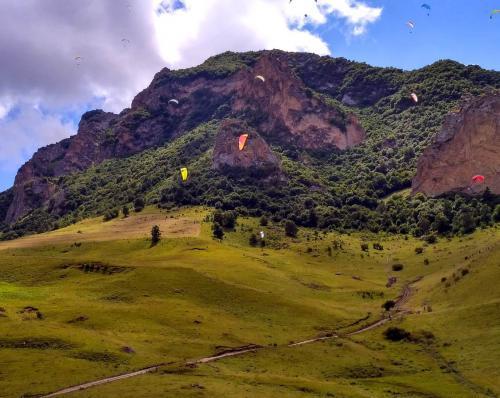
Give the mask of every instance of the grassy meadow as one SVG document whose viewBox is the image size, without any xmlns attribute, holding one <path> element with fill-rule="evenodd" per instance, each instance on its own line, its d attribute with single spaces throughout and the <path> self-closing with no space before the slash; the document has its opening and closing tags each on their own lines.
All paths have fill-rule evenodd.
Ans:
<svg viewBox="0 0 500 398">
<path fill-rule="evenodd" d="M 500 395 L 500 236 L 500 229 L 493 227 L 450 240 L 443 238 L 431 245 L 410 237 L 386 234 L 340 234 L 301 229 L 297 238 L 286 238 L 280 225 L 259 226 L 257 219 L 240 217 L 235 231 L 227 231 L 223 242 L 211 238 L 211 223 L 203 221 L 211 210 L 197 207 L 167 212 L 150 207 L 127 218 L 103 222 L 101 218 L 89 219 L 56 231 L 0 243 L 0 397 L 40 396 L 62 388 L 158 364 L 165 364 L 156 372 L 68 394 L 77 397 L 406 397 L 495 397 Z M 411 313 L 370 331 L 349 338 L 346 333 L 381 318 L 383 302 L 398 297 L 404 285 L 421 277 L 406 307 Z M 266 347 L 261 351 L 194 367 L 183 366 L 185 362 L 250 343 Z M 382 334 L 391 325 L 410 331 L 413 338 L 391 343 Z M 294 348 L 287 344 L 331 333 L 340 337 Z M 250 247 L 249 235 L 264 229 L 266 235 L 266 247 Z M 151 247 L 149 233 L 154 224 L 159 225 L 163 236 L 158 245 Z M 386 286 L 389 276 L 398 278 L 390 288 Z M 393 271 L 393 264 L 403 264 L 402 271 Z M 368 251 L 361 251 L 361 243 L 369 243 Z M 372 243 L 380 243 L 384 250 L 375 250 Z M 422 247 L 423 253 L 415 254 L 416 247 Z"/>
</svg>

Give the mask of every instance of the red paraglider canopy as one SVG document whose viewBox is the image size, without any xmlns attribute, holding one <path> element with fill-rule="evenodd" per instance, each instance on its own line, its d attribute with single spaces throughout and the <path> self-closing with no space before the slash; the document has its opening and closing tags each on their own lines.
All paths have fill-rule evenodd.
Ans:
<svg viewBox="0 0 500 398">
<path fill-rule="evenodd" d="M 483 183 L 485 181 L 485 177 L 482 175 L 476 175 L 472 177 L 472 181 L 475 183 Z"/>
</svg>

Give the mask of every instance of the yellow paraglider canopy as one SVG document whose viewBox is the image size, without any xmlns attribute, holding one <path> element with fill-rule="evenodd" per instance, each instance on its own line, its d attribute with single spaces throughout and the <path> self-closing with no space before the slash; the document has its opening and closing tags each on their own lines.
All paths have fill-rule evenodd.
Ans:
<svg viewBox="0 0 500 398">
<path fill-rule="evenodd" d="M 180 169 L 181 177 L 183 181 L 186 181 L 188 178 L 188 169 L 184 167 Z"/>
</svg>

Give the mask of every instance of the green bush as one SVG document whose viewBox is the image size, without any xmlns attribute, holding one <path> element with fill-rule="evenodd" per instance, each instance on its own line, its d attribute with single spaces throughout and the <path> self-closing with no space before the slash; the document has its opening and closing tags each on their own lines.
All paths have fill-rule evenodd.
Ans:
<svg viewBox="0 0 500 398">
<path fill-rule="evenodd" d="M 298 228 L 296 224 L 292 221 L 290 220 L 286 220 L 285 223 L 284 227 L 285 231 L 285 235 L 289 237 L 296 237 L 298 233 Z"/>
<path fill-rule="evenodd" d="M 119 213 L 120 212 L 116 209 L 111 209 L 113 210 L 109 210 L 104 214 L 103 219 L 105 221 L 109 221 L 113 219 L 118 217 Z"/>
<path fill-rule="evenodd" d="M 222 227 L 219 223 L 215 222 L 214 222 L 212 226 L 212 232 L 214 237 L 218 239 L 223 239 L 224 235 L 224 231 Z"/>
<path fill-rule="evenodd" d="M 401 328 L 395 327 L 390 327 L 384 331 L 384 335 L 387 340 L 393 341 L 395 342 L 407 339 L 409 339 L 411 335 L 411 333 Z"/>
<path fill-rule="evenodd" d="M 402 271 L 404 269 L 404 265 L 399 263 L 397 263 L 392 265 L 392 270 L 396 272 Z"/>
<path fill-rule="evenodd" d="M 145 203 L 143 198 L 141 197 L 139 197 L 134 200 L 134 210 L 135 212 L 139 212 L 143 210 L 145 206 Z"/>
<path fill-rule="evenodd" d="M 158 225 L 154 225 L 152 228 L 151 233 L 151 242 L 152 246 L 156 245 L 160 241 L 161 237 L 161 233 L 160 229 Z"/>
</svg>

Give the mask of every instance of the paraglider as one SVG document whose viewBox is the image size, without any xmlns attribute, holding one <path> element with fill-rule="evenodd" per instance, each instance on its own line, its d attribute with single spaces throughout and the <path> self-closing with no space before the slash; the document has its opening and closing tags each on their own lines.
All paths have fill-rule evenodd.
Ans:
<svg viewBox="0 0 500 398">
<path fill-rule="evenodd" d="M 410 22 L 409 20 L 406 24 L 409 28 L 410 29 L 410 33 L 412 33 L 412 31 L 415 27 L 415 23 L 414 22 L 410 20 Z"/>
<path fill-rule="evenodd" d="M 180 169 L 181 177 L 183 181 L 186 181 L 188 178 L 188 169 L 185 167 L 184 167 Z"/>
<path fill-rule="evenodd" d="M 427 15 L 429 16 L 430 15 L 431 7 L 429 4 L 425 3 L 421 5 L 421 8 L 423 8 L 427 10 L 428 11 Z"/>
<path fill-rule="evenodd" d="M 263 239 L 265 238 L 265 235 L 264 231 L 260 231 L 260 238 Z"/>
<path fill-rule="evenodd" d="M 129 40 L 125 38 L 121 39 L 121 42 L 124 47 L 127 47 L 128 44 L 130 44 L 130 40 Z"/>
<path fill-rule="evenodd" d="M 495 9 L 491 12 L 490 16 L 490 19 L 493 19 L 493 16 L 496 14 L 500 14 L 500 9 Z"/>
<path fill-rule="evenodd" d="M 246 142 L 248 138 L 248 134 L 241 134 L 239 138 L 239 150 L 242 151 L 244 149 Z"/>
<path fill-rule="evenodd" d="M 167 102 L 170 104 L 171 103 L 178 105 L 179 105 L 179 101 L 176 99 L 171 99 Z"/>
<path fill-rule="evenodd" d="M 262 75 L 258 75 L 254 77 L 256 78 L 254 79 L 262 80 L 260 81 L 264 82 L 266 81 L 264 77 Z"/>
<path fill-rule="evenodd" d="M 81 65 L 81 61 L 84 59 L 80 56 L 76 56 L 74 59 L 75 61 L 77 66 L 80 66 Z"/>
<path fill-rule="evenodd" d="M 415 103 L 418 103 L 418 98 L 417 94 L 413 93 L 411 93 L 411 97 Z"/>
<path fill-rule="evenodd" d="M 472 182 L 475 184 L 480 184 L 484 183 L 485 179 L 486 178 L 482 175 L 476 175 L 472 177 Z"/>
</svg>

